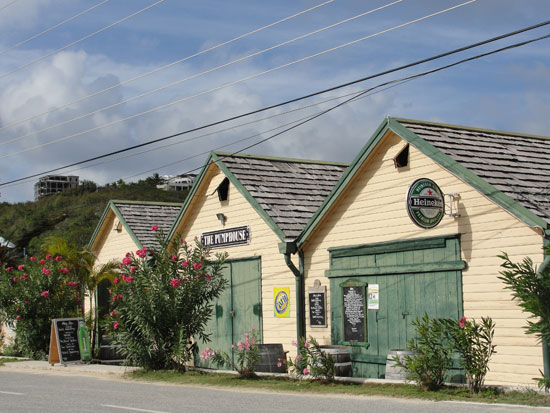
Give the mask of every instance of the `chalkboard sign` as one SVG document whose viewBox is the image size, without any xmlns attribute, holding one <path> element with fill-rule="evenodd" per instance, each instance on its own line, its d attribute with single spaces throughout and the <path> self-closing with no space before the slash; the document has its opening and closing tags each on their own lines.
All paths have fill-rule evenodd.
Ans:
<svg viewBox="0 0 550 413">
<path fill-rule="evenodd" d="M 344 286 L 343 290 L 344 340 L 346 342 L 362 342 L 366 341 L 365 332 L 365 305 L 364 286 Z"/>
<path fill-rule="evenodd" d="M 61 362 L 63 364 L 75 362 L 80 362 L 84 359 L 87 360 L 91 359 L 87 333 L 82 318 L 66 318 L 64 319 L 53 319 L 51 331 L 49 361 L 52 365 L 57 362 Z"/>
<path fill-rule="evenodd" d="M 309 301 L 310 327 L 327 327 L 326 318 L 326 294 L 323 290 L 322 292 L 309 292 Z"/>
</svg>

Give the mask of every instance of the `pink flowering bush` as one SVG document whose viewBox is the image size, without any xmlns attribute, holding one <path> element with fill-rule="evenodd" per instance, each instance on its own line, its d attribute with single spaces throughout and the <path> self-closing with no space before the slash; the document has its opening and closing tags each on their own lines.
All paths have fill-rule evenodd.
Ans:
<svg viewBox="0 0 550 413">
<path fill-rule="evenodd" d="M 221 272 L 227 255 L 223 254 L 211 255 L 210 250 L 197 241 L 192 245 L 179 241 L 179 237 L 169 245 L 164 239 L 163 231 L 158 228 L 154 231 L 161 246 L 159 251 L 143 248 L 134 253 L 128 253 L 122 261 L 120 268 L 121 273 L 111 291 L 111 313 L 107 316 L 104 326 L 109 333 L 112 342 L 120 347 L 120 351 L 130 364 L 151 370 L 168 369 L 185 370 L 185 363 L 192 359 L 194 347 L 193 341 L 209 341 L 209 333 L 204 329 L 212 313 L 212 301 L 221 295 L 227 283 Z"/>
<path fill-rule="evenodd" d="M 260 358 L 259 341 L 258 343 L 259 336 L 258 331 L 251 329 L 250 334 L 244 333 L 244 340 L 240 340 L 235 344 L 232 345 L 233 357 L 225 352 L 215 351 L 207 347 L 200 355 L 201 360 L 206 361 L 210 361 L 220 366 L 227 366 L 232 368 L 239 373 L 239 377 L 244 378 L 252 378 L 256 377 L 255 370 L 257 364 Z"/>
<path fill-rule="evenodd" d="M 55 318 L 63 318 L 77 316 L 81 294 L 81 290 L 73 275 L 66 269 L 66 264 L 61 256 L 53 258 L 49 253 L 44 259 L 38 260 L 34 257 L 27 258 L 24 263 L 14 267 L 0 265 L 0 322 L 4 321 L 14 328 L 16 334 L 15 345 L 22 355 L 36 359 L 43 359 L 48 355 L 49 345 L 51 320 Z"/>
<path fill-rule="evenodd" d="M 329 382 L 334 380 L 334 360 L 331 354 L 322 351 L 321 347 L 315 339 L 310 336 L 310 338 L 301 337 L 298 342 L 294 341 L 291 343 L 298 348 L 297 354 L 294 360 L 290 357 L 287 363 L 290 373 L 298 377 L 309 376 L 316 380 L 328 381 Z M 278 366 L 282 365 L 286 361 L 280 360 Z"/>
</svg>

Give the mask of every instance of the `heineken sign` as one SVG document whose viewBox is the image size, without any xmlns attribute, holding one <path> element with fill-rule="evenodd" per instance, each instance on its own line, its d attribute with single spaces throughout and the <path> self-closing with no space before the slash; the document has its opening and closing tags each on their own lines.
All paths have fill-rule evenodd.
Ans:
<svg viewBox="0 0 550 413">
<path fill-rule="evenodd" d="M 250 230 L 248 226 L 230 228 L 216 231 L 206 232 L 201 234 L 201 243 L 206 246 L 212 248 L 218 248 L 242 245 L 247 245 L 250 241 Z"/>
<path fill-rule="evenodd" d="M 407 196 L 407 211 L 411 219 L 414 223 L 422 228 L 432 228 L 439 224 L 445 213 L 444 195 L 436 183 L 429 179 L 425 178 L 421 178 L 413 182 L 409 188 Z"/>
</svg>

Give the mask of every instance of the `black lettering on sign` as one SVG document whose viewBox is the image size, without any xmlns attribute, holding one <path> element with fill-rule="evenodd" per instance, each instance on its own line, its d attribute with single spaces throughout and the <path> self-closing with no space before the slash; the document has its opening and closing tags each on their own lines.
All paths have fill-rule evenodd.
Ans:
<svg viewBox="0 0 550 413">
<path fill-rule="evenodd" d="M 250 241 L 250 230 L 248 226 L 239 227 L 231 228 L 215 231 L 206 232 L 201 234 L 201 243 L 211 248 L 220 248 L 248 244 Z"/>
<path fill-rule="evenodd" d="M 310 324 L 312 326 L 326 326 L 326 301 L 325 292 L 310 292 L 309 295 Z"/>
</svg>

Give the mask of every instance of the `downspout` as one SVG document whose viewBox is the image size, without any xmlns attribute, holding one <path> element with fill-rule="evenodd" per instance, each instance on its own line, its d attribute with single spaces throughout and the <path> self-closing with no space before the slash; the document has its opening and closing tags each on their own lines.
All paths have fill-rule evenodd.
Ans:
<svg viewBox="0 0 550 413">
<path fill-rule="evenodd" d="M 285 262 L 287 266 L 292 272 L 295 277 L 296 303 L 296 319 L 297 341 L 306 334 L 305 327 L 305 291 L 304 268 L 303 262 L 304 258 L 303 252 L 297 248 L 295 241 L 286 241 L 279 244 L 279 250 L 284 256 Z M 299 261 L 299 268 L 297 268 L 291 259 L 291 255 L 296 253 L 298 253 Z"/>
<path fill-rule="evenodd" d="M 550 378 L 550 344 L 547 340 L 543 338 L 542 341 L 543 358 L 544 372 L 544 377 Z M 546 271 L 550 271 L 550 255 L 546 255 L 542 263 L 538 269 L 537 273 L 541 273 Z M 550 246 L 550 241 L 548 233 L 544 240 L 544 246 L 545 248 Z"/>
</svg>

